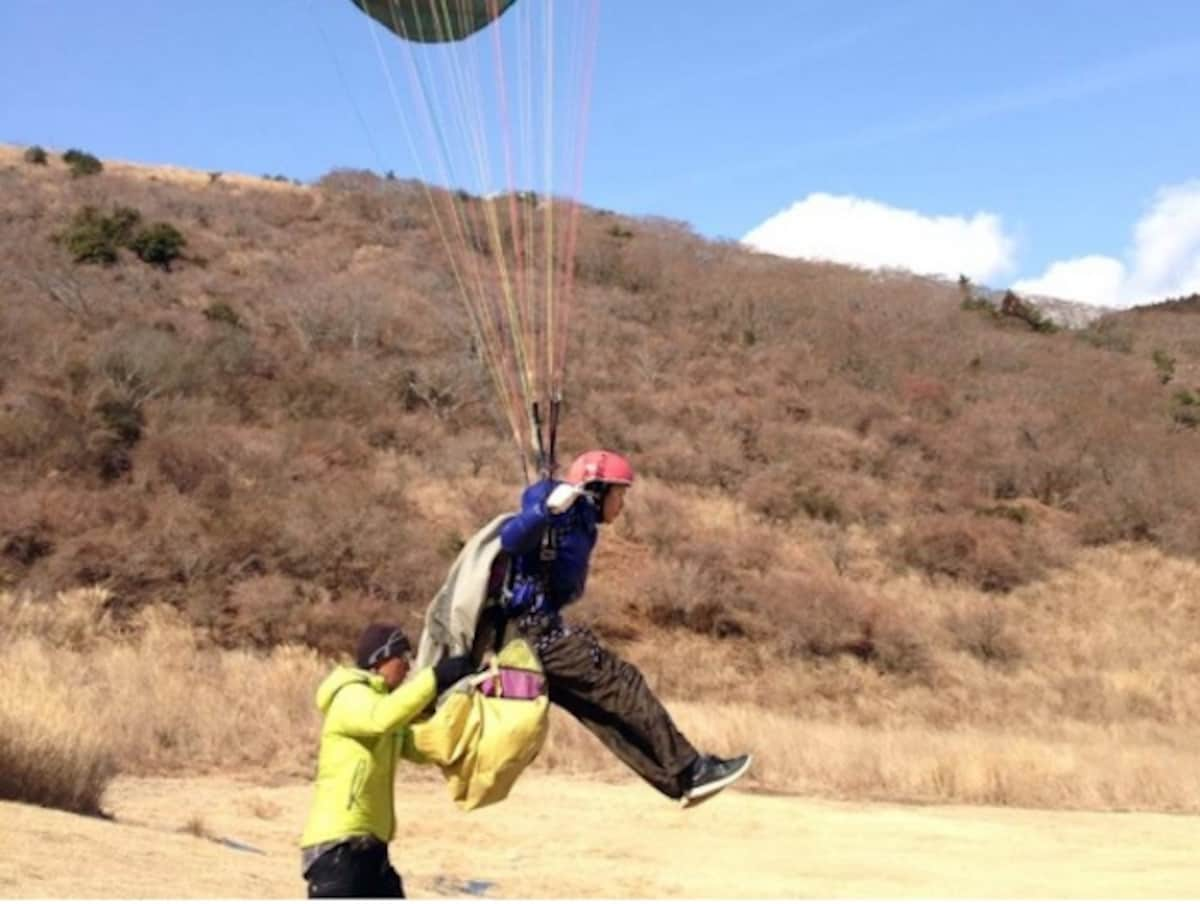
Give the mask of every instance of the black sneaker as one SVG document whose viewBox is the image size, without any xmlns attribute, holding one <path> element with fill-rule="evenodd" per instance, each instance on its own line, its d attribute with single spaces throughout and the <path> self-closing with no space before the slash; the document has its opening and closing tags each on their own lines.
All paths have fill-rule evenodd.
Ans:
<svg viewBox="0 0 1200 904">
<path fill-rule="evenodd" d="M 706 755 L 702 755 L 691 765 L 687 779 L 688 786 L 681 797 L 681 805 L 686 808 L 709 798 L 737 780 L 747 771 L 751 763 L 751 757 L 747 755 L 726 759 Z"/>
</svg>

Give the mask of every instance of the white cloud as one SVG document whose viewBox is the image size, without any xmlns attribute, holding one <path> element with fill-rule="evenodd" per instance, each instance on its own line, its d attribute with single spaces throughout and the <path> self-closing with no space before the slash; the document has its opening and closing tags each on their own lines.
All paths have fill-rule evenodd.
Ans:
<svg viewBox="0 0 1200 904">
<path fill-rule="evenodd" d="M 1091 256 L 1052 263 L 1041 276 L 1016 282 L 1013 287 L 1018 292 L 1047 295 L 1112 307 L 1124 307 L 1200 291 L 1200 180 L 1161 189 L 1149 211 L 1134 225 L 1132 246 L 1124 262 L 1113 257 Z"/>
<path fill-rule="evenodd" d="M 976 281 L 985 282 L 1011 268 L 1014 243 L 996 216 L 982 212 L 969 218 L 950 216 L 930 216 L 861 198 L 814 193 L 762 223 L 744 236 L 743 243 L 760 250 L 789 257 L 827 260 L 870 268 L 902 268 L 919 273 L 955 277 L 962 273 Z"/>
<path fill-rule="evenodd" d="M 1110 307 L 1120 306 L 1123 289 L 1127 279 L 1125 266 L 1117 259 L 1096 255 L 1052 263 L 1044 274 L 1036 278 L 1017 281 L 1012 288 L 1019 293 L 1043 295 L 1069 300 Z"/>
</svg>

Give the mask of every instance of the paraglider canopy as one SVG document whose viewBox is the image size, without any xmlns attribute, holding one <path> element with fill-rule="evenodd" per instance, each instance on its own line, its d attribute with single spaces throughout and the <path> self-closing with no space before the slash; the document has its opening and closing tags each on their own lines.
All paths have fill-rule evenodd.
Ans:
<svg viewBox="0 0 1200 904">
<path fill-rule="evenodd" d="M 437 0 L 350 0 L 358 7 L 401 38 L 424 43 L 438 43 L 461 40 L 478 31 L 505 12 L 517 0 L 458 0 L 448 3 Z"/>
</svg>

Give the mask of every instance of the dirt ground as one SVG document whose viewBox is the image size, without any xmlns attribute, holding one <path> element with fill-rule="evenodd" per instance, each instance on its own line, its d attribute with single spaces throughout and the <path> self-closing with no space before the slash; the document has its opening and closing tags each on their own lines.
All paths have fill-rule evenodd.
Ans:
<svg viewBox="0 0 1200 904">
<path fill-rule="evenodd" d="M 685 812 L 638 783 L 617 784 L 532 774 L 500 805 L 465 815 L 453 807 L 441 783 L 400 779 L 397 798 L 403 833 L 391 851 L 411 897 L 582 898 L 985 898 L 1145 898 L 1200 897 L 1200 817 L 843 803 L 732 791 Z M 309 803 L 308 785 L 270 787 L 221 778 L 120 779 L 106 801 L 113 820 L 92 819 L 11 803 L 0 803 L 0 885 L 6 898 L 302 898 L 295 842 Z"/>
</svg>

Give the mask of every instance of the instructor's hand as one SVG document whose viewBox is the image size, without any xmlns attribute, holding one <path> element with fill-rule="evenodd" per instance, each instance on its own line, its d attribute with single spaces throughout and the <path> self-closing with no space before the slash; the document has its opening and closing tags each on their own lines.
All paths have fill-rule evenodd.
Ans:
<svg viewBox="0 0 1200 904">
<path fill-rule="evenodd" d="M 440 694 L 446 689 L 473 672 L 474 668 L 469 655 L 462 655 L 447 658 L 440 661 L 433 668 L 437 693 Z"/>
</svg>

